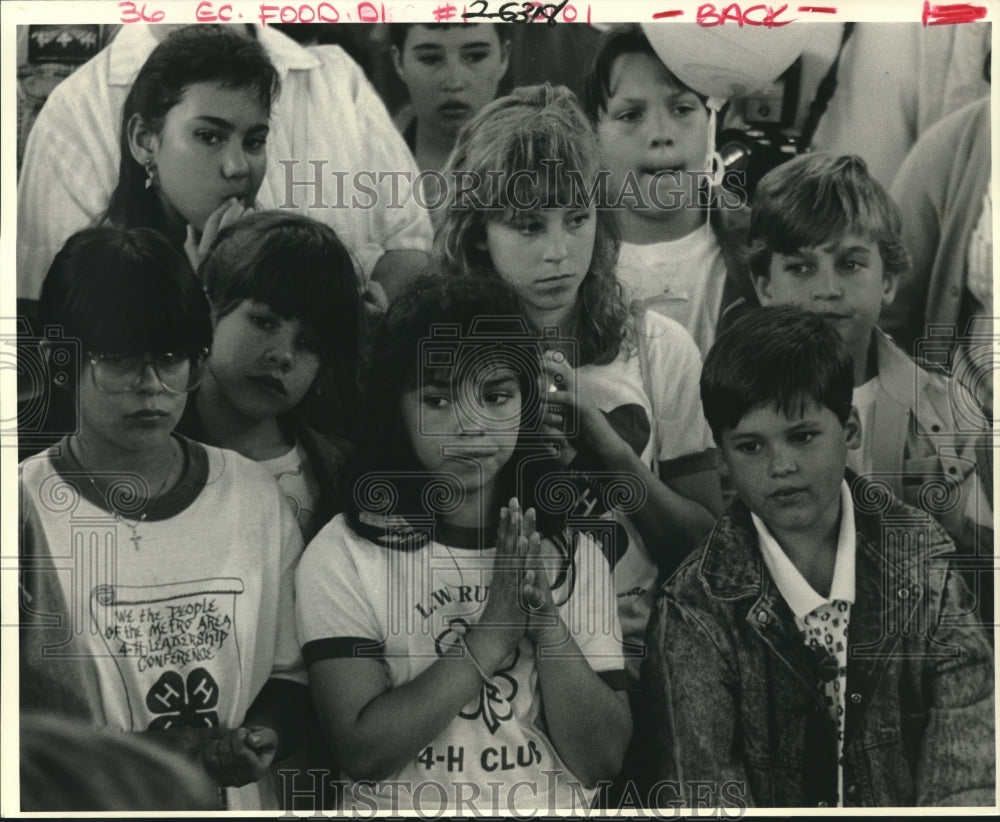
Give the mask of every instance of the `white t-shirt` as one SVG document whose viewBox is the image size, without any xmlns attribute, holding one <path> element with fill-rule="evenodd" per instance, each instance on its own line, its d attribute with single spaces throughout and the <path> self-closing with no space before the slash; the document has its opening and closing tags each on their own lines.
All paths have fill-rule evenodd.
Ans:
<svg viewBox="0 0 1000 822">
<path fill-rule="evenodd" d="M 640 300 L 644 307 L 681 323 L 696 343 L 703 358 L 714 340 L 720 313 L 723 292 L 727 271 L 720 247 L 714 234 L 704 226 L 679 239 L 646 245 L 622 243 L 616 274 L 625 287 L 627 301 Z"/>
<path fill-rule="evenodd" d="M 871 436 L 874 426 L 876 400 L 879 390 L 879 379 L 875 377 L 859 386 L 855 387 L 852 394 L 852 405 L 857 409 L 861 424 L 861 446 L 857 449 L 847 450 L 847 466 L 859 475 L 867 475 L 873 471 L 873 444 Z"/>
<path fill-rule="evenodd" d="M 495 547 L 457 547 L 432 541 L 410 551 L 390 548 L 360 537 L 340 514 L 322 529 L 306 550 L 296 576 L 298 626 L 306 662 L 351 656 L 365 648 L 384 664 L 389 688 L 398 688 L 418 676 L 456 643 L 456 624 L 474 625 L 481 617 L 491 583 Z M 485 814 L 587 805 L 593 796 L 566 768 L 548 737 L 532 642 L 524 638 L 519 647 L 450 724 L 398 771 L 378 783 L 350 783 L 344 793 L 343 810 L 373 807 L 386 811 L 417 808 L 438 812 L 466 800 Z M 595 672 L 621 672 L 623 666 L 613 593 L 606 559 L 594 541 L 582 536 L 577 541 L 572 590 L 568 584 L 554 590 L 554 598 L 577 645 Z M 546 540 L 542 550 L 554 551 Z"/>
<path fill-rule="evenodd" d="M 181 439 L 186 455 L 185 475 L 167 494 L 155 501 L 146 519 L 117 522 L 64 443 L 21 463 L 22 557 L 54 566 L 74 624 L 60 653 L 85 654 L 94 660 L 102 711 L 108 727 L 127 732 L 186 727 L 237 727 L 268 678 L 277 677 L 306 683 L 294 622 L 293 569 L 303 547 L 299 530 L 271 477 L 255 463 L 233 452 Z M 230 809 L 260 807 L 256 784 L 229 791 Z M 124 475 L 113 497 L 118 511 L 127 506 L 129 475 Z"/>
<path fill-rule="evenodd" d="M 283 455 L 272 459 L 259 461 L 259 464 L 273 476 L 295 515 L 305 544 L 310 541 L 318 529 L 315 520 L 316 504 L 320 495 L 319 484 L 307 453 L 297 439 L 295 446 Z"/>
<path fill-rule="evenodd" d="M 980 216 L 970 238 L 967 256 L 967 287 L 976 303 L 973 313 L 979 316 L 993 317 L 993 256 L 992 252 L 993 238 L 992 202 L 989 187 L 982 199 Z"/>
<path fill-rule="evenodd" d="M 652 470 L 657 463 L 668 463 L 660 476 L 681 475 L 715 466 L 712 436 L 702 410 L 699 387 L 701 358 L 689 334 L 675 321 L 648 310 L 643 320 L 652 397 L 646 394 L 638 350 L 628 353 L 623 349 L 615 360 L 605 365 L 587 365 L 578 369 L 577 380 L 580 393 L 596 404 L 616 431 Z M 615 537 L 627 544 L 613 546 L 618 559 L 614 572 L 623 635 L 630 646 L 626 651 L 626 664 L 632 678 L 637 680 L 658 566 L 627 514 L 620 512 L 628 508 L 627 496 L 618 500 L 616 519 L 621 527 Z M 657 451 L 653 451 L 654 433 Z"/>
</svg>

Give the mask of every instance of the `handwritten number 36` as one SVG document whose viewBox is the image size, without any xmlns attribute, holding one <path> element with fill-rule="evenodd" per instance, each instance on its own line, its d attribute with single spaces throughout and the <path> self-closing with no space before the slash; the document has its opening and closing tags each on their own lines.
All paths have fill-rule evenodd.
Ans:
<svg viewBox="0 0 1000 822">
<path fill-rule="evenodd" d="M 126 24 L 142 22 L 153 23 L 161 22 L 165 16 L 164 10 L 154 10 L 147 13 L 147 5 L 144 3 L 140 6 L 130 0 L 126 0 L 117 4 L 120 10 L 121 22 Z"/>
</svg>

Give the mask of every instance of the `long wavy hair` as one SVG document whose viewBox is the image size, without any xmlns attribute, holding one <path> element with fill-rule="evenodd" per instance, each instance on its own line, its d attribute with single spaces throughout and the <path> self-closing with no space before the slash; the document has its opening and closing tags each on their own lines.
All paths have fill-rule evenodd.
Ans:
<svg viewBox="0 0 1000 822">
<path fill-rule="evenodd" d="M 520 88 L 484 107 L 460 132 L 443 174 L 449 189 L 445 207 L 436 214 L 438 222 L 434 245 L 435 255 L 445 268 L 479 277 L 499 277 L 486 248 L 487 222 L 512 221 L 523 204 L 582 205 L 598 178 L 599 154 L 593 131 L 571 90 L 546 84 Z M 580 361 L 576 365 L 609 363 L 615 359 L 626 340 L 628 311 L 615 271 L 620 243 L 612 215 L 598 207 L 595 244 L 590 266 L 579 290 L 572 335 L 576 337 Z"/>
<path fill-rule="evenodd" d="M 139 115 L 150 130 L 158 135 L 162 129 L 168 112 L 182 100 L 187 88 L 196 83 L 217 83 L 225 89 L 248 89 L 269 112 L 280 89 L 279 75 L 261 44 L 221 26 L 211 25 L 191 25 L 173 31 L 153 50 L 137 74 L 123 106 L 119 141 L 120 153 L 119 180 L 100 222 L 127 228 L 143 226 L 165 231 L 167 227 L 166 218 L 155 188 L 146 188 L 146 170 L 131 154 L 128 125 L 134 115 Z"/>
</svg>

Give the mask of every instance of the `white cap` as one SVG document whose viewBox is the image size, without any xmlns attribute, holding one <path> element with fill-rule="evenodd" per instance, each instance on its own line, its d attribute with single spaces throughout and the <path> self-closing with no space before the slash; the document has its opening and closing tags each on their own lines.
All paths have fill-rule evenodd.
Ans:
<svg viewBox="0 0 1000 822">
<path fill-rule="evenodd" d="M 642 29 L 658 57 L 679 80 L 696 92 L 709 97 L 709 108 L 718 108 L 725 100 L 756 91 L 777 79 L 802 53 L 811 38 L 812 27 L 807 25 L 791 25 L 773 28 L 757 27 L 720 26 L 708 28 L 686 23 L 656 22 L 642 24 Z"/>
</svg>

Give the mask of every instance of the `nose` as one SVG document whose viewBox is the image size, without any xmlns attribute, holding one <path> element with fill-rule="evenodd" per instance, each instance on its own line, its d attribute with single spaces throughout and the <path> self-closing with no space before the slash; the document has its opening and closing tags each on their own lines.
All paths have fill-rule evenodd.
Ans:
<svg viewBox="0 0 1000 822">
<path fill-rule="evenodd" d="M 564 226 L 560 223 L 546 233 L 546 239 L 544 251 L 544 262 L 558 263 L 565 259 L 568 255 L 568 250 L 567 233 Z"/>
<path fill-rule="evenodd" d="M 456 432 L 466 436 L 482 436 L 485 432 L 485 422 L 482 410 L 472 397 L 466 396 L 458 396 L 454 404 Z"/>
<path fill-rule="evenodd" d="M 797 471 L 794 452 L 791 448 L 785 445 L 779 445 L 772 448 L 768 467 L 770 476 L 777 478 L 784 477 Z"/>
<path fill-rule="evenodd" d="M 833 264 L 825 263 L 820 265 L 813 280 L 814 294 L 817 299 L 824 300 L 837 300 L 843 298 L 843 283 Z"/>
<path fill-rule="evenodd" d="M 224 177 L 231 178 L 247 176 L 249 174 L 250 166 L 240 141 L 232 140 L 225 153 L 223 160 L 222 172 Z"/>
<path fill-rule="evenodd" d="M 289 371 L 295 366 L 294 343 L 295 336 L 291 329 L 286 333 L 279 333 L 272 338 L 270 344 L 265 353 L 265 358 L 269 364 L 277 365 L 283 373 Z"/>
<path fill-rule="evenodd" d="M 446 62 L 443 80 L 443 90 L 450 92 L 457 92 L 465 89 L 467 70 L 460 60 L 454 59 L 448 59 Z"/>
<path fill-rule="evenodd" d="M 136 394 L 153 395 L 160 393 L 164 390 L 164 386 L 157 373 L 153 363 L 146 363 L 143 367 L 137 382 L 134 387 Z"/>
<path fill-rule="evenodd" d="M 673 125 L 669 114 L 665 108 L 658 106 L 652 106 L 649 110 L 647 116 L 647 122 L 649 129 L 650 143 L 653 148 L 659 148 L 673 145 Z"/>
</svg>

